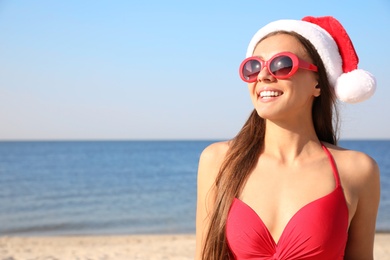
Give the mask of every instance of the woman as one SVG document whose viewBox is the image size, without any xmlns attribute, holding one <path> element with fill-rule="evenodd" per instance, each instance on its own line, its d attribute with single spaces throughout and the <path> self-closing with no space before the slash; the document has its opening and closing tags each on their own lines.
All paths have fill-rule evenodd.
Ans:
<svg viewBox="0 0 390 260">
<path fill-rule="evenodd" d="M 237 136 L 231 141 L 214 143 L 204 150 L 200 158 L 198 173 L 197 236 L 196 259 L 208 259 L 373 259 L 373 244 L 375 233 L 375 225 L 380 195 L 379 170 L 375 161 L 367 155 L 360 152 L 343 149 L 337 146 L 336 133 L 333 126 L 337 126 L 337 114 L 335 108 L 336 97 L 345 102 L 356 103 L 369 98 L 375 90 L 375 79 L 368 72 L 357 69 L 358 59 L 350 39 L 341 24 L 332 17 L 307 17 L 302 20 L 281 20 L 268 24 L 257 32 L 249 44 L 247 57 L 240 66 L 240 77 L 247 83 L 254 110 Z"/>
</svg>

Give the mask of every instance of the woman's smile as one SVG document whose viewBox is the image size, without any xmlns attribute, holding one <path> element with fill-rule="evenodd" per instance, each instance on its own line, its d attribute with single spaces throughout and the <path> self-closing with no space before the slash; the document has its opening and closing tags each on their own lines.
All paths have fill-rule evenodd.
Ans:
<svg viewBox="0 0 390 260">
<path fill-rule="evenodd" d="M 259 91 L 258 97 L 264 100 L 266 100 L 274 98 L 282 95 L 284 93 L 280 91 L 275 91 L 265 90 L 260 92 Z"/>
</svg>

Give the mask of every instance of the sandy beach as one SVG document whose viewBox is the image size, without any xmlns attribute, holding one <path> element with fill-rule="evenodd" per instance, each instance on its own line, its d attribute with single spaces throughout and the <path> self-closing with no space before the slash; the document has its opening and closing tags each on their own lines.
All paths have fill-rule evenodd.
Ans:
<svg viewBox="0 0 390 260">
<path fill-rule="evenodd" d="M 118 236 L 83 236 L 41 237 L 0 237 L 0 260 L 69 260 L 73 259 L 82 260 L 126 260 L 130 259 L 139 260 L 185 260 L 194 258 L 195 242 L 195 237 L 192 233 L 188 235 L 140 235 Z M 375 260 L 390 260 L 390 234 L 386 233 L 377 233 L 375 243 Z"/>
</svg>

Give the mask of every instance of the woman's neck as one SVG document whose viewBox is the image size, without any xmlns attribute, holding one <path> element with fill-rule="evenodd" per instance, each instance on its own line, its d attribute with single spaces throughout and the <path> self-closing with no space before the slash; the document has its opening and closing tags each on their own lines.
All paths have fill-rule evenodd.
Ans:
<svg viewBox="0 0 390 260">
<path fill-rule="evenodd" d="M 266 130 L 265 132 L 263 153 L 276 157 L 284 161 L 292 161 L 303 155 L 309 155 L 317 151 L 321 144 L 317 136 L 312 122 L 301 122 L 279 123 L 266 120 Z"/>
</svg>

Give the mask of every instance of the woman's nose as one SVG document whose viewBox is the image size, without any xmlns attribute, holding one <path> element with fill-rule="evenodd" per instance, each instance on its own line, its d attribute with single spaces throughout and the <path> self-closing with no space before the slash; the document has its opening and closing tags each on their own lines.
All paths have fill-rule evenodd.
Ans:
<svg viewBox="0 0 390 260">
<path fill-rule="evenodd" d="M 264 66 L 260 71 L 257 77 L 257 81 L 274 81 L 275 79 L 272 74 L 271 74 L 266 66 Z"/>
</svg>

